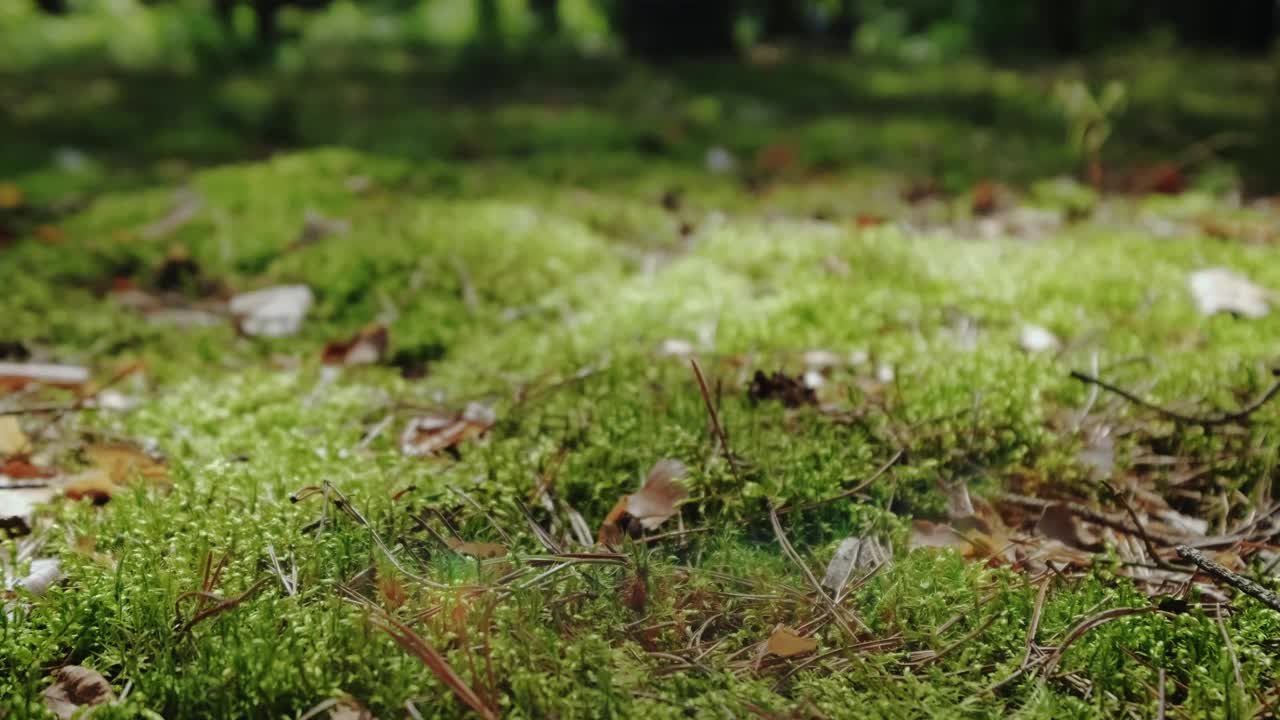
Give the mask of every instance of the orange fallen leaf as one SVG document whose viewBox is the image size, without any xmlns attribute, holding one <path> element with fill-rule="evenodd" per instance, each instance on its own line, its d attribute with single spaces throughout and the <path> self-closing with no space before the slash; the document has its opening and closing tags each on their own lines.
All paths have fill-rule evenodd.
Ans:
<svg viewBox="0 0 1280 720">
<path fill-rule="evenodd" d="M 62 720 L 68 720 L 83 707 L 98 705 L 115 700 L 115 695 L 110 685 L 102 675 L 96 671 L 88 668 L 73 665 L 60 668 L 55 674 L 55 683 L 44 691 L 44 699 L 46 707 Z"/>
<path fill-rule="evenodd" d="M 65 237 L 63 231 L 56 226 L 49 224 L 41 224 L 36 229 L 36 235 L 42 241 L 49 244 L 57 244 L 63 241 Z"/>
<path fill-rule="evenodd" d="M 53 477 L 56 473 L 52 469 L 35 465 L 23 456 L 14 456 L 0 464 L 0 475 L 19 480 Z"/>
<path fill-rule="evenodd" d="M 780 625 L 773 631 L 766 644 L 766 651 L 770 654 L 785 658 L 812 652 L 817 648 L 818 644 L 817 640 L 813 638 L 802 637 L 795 631 L 785 626 Z"/>
<path fill-rule="evenodd" d="M 384 359 L 388 349 L 388 332 L 386 327 L 378 324 L 365 327 L 354 336 L 344 341 L 330 341 L 323 349 L 322 360 L 325 364 L 345 366 L 375 364 Z"/>
</svg>

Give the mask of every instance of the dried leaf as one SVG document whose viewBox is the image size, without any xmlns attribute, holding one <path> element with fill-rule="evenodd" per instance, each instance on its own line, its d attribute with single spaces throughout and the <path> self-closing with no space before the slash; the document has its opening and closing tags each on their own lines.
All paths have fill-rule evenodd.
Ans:
<svg viewBox="0 0 1280 720">
<path fill-rule="evenodd" d="M 813 389 L 805 384 L 802 379 L 797 379 L 777 370 L 769 376 L 757 369 L 748 390 L 748 396 L 754 402 L 769 400 L 779 400 L 785 407 L 796 408 L 807 405 L 817 405 L 817 398 Z"/>
<path fill-rule="evenodd" d="M 73 665 L 60 668 L 55 674 L 55 682 L 44 693 L 45 706 L 62 720 L 69 720 L 81 707 L 92 706 L 114 701 L 115 695 L 110 685 L 102 675 L 91 669 Z"/>
<path fill-rule="evenodd" d="M 926 547 L 939 548 L 953 547 L 962 555 L 969 557 L 973 555 L 975 549 L 965 536 L 950 526 L 931 522 L 927 520 L 918 519 L 912 521 L 912 528 L 910 540 L 911 549 Z"/>
<path fill-rule="evenodd" d="M 1102 549 L 1100 540 L 1084 529 L 1078 517 L 1065 504 L 1055 504 L 1046 507 L 1035 527 L 1041 535 L 1060 542 L 1070 547 L 1093 552 Z"/>
<path fill-rule="evenodd" d="M 456 446 L 467 439 L 483 435 L 496 421 L 496 415 L 492 409 L 479 403 L 471 403 L 459 415 L 430 415 L 418 417 L 410 420 L 400 438 L 401 449 L 404 454 L 412 456 L 426 456 Z"/>
<path fill-rule="evenodd" d="M 650 471 L 640 492 L 628 496 L 627 513 L 638 520 L 644 529 L 654 529 L 679 512 L 675 505 L 689 494 L 677 481 L 685 476 L 687 468 L 681 461 L 670 459 L 658 460 Z"/>
<path fill-rule="evenodd" d="M 989 180 L 985 180 L 978 183 L 974 188 L 972 195 L 971 209 L 974 216 L 984 216 L 992 214 L 998 209 L 997 192 L 997 186 Z"/>
<path fill-rule="evenodd" d="M 102 505 L 109 501 L 121 486 L 113 481 L 109 472 L 99 468 L 92 468 L 69 479 L 63 486 L 62 491 L 65 496 L 74 501 L 89 499 L 96 505 Z"/>
<path fill-rule="evenodd" d="M 487 559 L 505 556 L 509 552 L 503 544 L 480 542 L 466 542 L 451 538 L 448 542 L 450 548 L 457 553 L 480 559 Z"/>
<path fill-rule="evenodd" d="M 29 453 L 31 449 L 30 440 L 20 427 L 17 417 L 12 415 L 0 416 L 0 456 L 6 456 Z"/>
<path fill-rule="evenodd" d="M 385 326 L 378 324 L 363 328 L 354 336 L 344 341 L 332 341 L 325 346 L 322 353 L 322 360 L 325 364 L 347 366 L 377 364 L 385 358 L 389 345 L 388 332 Z"/>
<path fill-rule="evenodd" d="M 351 696 L 347 695 L 339 699 L 333 708 L 330 714 L 330 720 L 377 720 L 372 712 L 363 706 L 361 703 Z"/>
<path fill-rule="evenodd" d="M 811 652 L 817 649 L 818 643 L 816 639 L 803 637 L 790 628 L 780 625 L 773 632 L 766 643 L 766 651 L 776 656 L 786 658 Z"/>
<path fill-rule="evenodd" d="M 89 369 L 79 366 L 39 363 L 0 362 L 0 389 L 18 389 L 33 384 L 39 384 L 75 390 L 80 388 L 90 380 Z"/>
<path fill-rule="evenodd" d="M 875 538 L 859 538 L 851 537 L 843 540 L 828 565 L 821 585 L 837 596 L 847 583 L 854 570 L 864 573 L 869 572 L 890 560 L 890 552 Z"/>
<path fill-rule="evenodd" d="M 620 542 L 624 533 L 638 537 L 641 531 L 655 529 L 678 512 L 677 503 L 689 494 L 677 481 L 687 473 L 687 468 L 680 460 L 664 459 L 655 463 L 638 492 L 622 497 L 605 518 L 598 533 L 598 540 L 601 544 L 612 545 Z"/>
<path fill-rule="evenodd" d="M 236 319 L 239 327 L 246 335 L 260 337 L 282 337 L 296 334 L 300 328 L 301 323 L 314 301 L 314 296 L 309 287 L 302 285 L 271 287 L 234 296 L 229 303 L 229 310 Z"/>
<path fill-rule="evenodd" d="M 36 596 L 44 595 L 52 586 L 64 577 L 61 568 L 61 560 L 54 558 L 45 558 L 32 560 L 28 574 L 23 578 L 9 577 L 6 572 L 5 585 L 6 592 L 19 589 Z"/>
<path fill-rule="evenodd" d="M 51 478 L 56 474 L 52 469 L 35 465 L 23 457 L 13 457 L 0 464 L 0 475 L 17 480 L 24 480 L 46 478 Z"/>
<path fill-rule="evenodd" d="M 83 453 L 94 468 L 104 471 L 112 482 L 121 485 L 136 477 L 154 483 L 168 483 L 170 479 L 167 468 L 140 449 L 130 445 L 117 443 L 93 445 L 86 448 Z"/>
<path fill-rule="evenodd" d="M 1276 297 L 1272 291 L 1254 284 L 1241 274 L 1224 268 L 1209 268 L 1194 272 L 1190 276 L 1190 288 L 1200 312 L 1206 316 L 1224 312 L 1236 314 L 1250 318 L 1261 318 L 1269 312 L 1269 303 Z"/>
</svg>

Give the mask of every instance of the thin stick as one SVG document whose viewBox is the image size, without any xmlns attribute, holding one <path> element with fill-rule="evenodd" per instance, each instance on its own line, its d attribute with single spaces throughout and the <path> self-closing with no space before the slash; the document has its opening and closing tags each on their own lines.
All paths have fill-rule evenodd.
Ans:
<svg viewBox="0 0 1280 720">
<path fill-rule="evenodd" d="M 176 635 L 180 637 L 188 632 L 197 624 L 213 616 L 236 607 L 256 593 L 268 584 L 270 578 L 261 578 L 242 594 L 236 597 L 221 601 L 215 605 L 206 608 L 198 612 L 178 629 Z"/>
<path fill-rule="evenodd" d="M 1251 596 L 1280 613 L 1280 596 L 1249 579 L 1230 570 L 1203 555 L 1199 550 L 1185 545 L 1178 545 L 1175 550 L 1182 558 L 1195 564 L 1206 574 L 1216 580 L 1231 586 L 1242 592 Z"/>
<path fill-rule="evenodd" d="M 1280 381 L 1276 381 L 1268 388 L 1238 411 L 1211 416 L 1198 416 L 1188 415 L 1153 403 L 1115 385 L 1096 377 L 1073 369 L 1069 376 L 1084 383 L 1098 386 L 1123 398 L 1134 404 L 1162 415 L 1177 422 L 1205 426 L 1215 426 L 1244 421 L 1274 397 L 1280 393 Z M 1272 369 L 1273 375 L 1280 376 L 1280 369 Z"/>
<path fill-rule="evenodd" d="M 831 614 L 834 620 L 848 636 L 856 642 L 859 637 L 845 621 L 840 609 L 826 591 L 807 565 L 795 550 L 786 537 L 776 512 L 770 502 L 769 507 L 772 527 L 782 549 L 789 559 L 800 568 L 805 578 L 816 593 L 822 603 Z M 856 614 L 849 613 L 862 631 L 869 633 L 870 629 L 858 618 Z"/>
<path fill-rule="evenodd" d="M 1114 620 L 1129 616 L 1154 612 L 1160 612 L 1160 608 L 1150 607 L 1133 608 L 1121 607 L 1109 609 L 1080 622 L 1071 630 L 1061 644 L 1052 651 L 1044 662 L 1043 677 L 1051 677 L 1058 663 L 1072 643 L 1089 631 Z"/>
<path fill-rule="evenodd" d="M 732 455 L 727 435 L 720 422 L 709 392 L 704 376 L 696 359 L 691 358 L 690 363 L 698 383 L 701 394 L 715 433 L 720 441 L 722 452 L 736 480 L 742 485 L 742 479 L 739 475 L 736 462 Z"/>
<path fill-rule="evenodd" d="M 1184 540 L 1130 525 L 1123 520 L 1092 509 L 1079 503 L 1067 501 L 1055 501 L 1011 493 L 1005 493 L 997 497 L 1000 501 L 1033 509 L 1040 510 L 1056 505 L 1063 506 L 1073 514 L 1093 523 L 1127 534 L 1141 537 L 1145 534 L 1147 538 L 1168 546 L 1175 546 Z"/>
<path fill-rule="evenodd" d="M 1159 568 L 1167 570 L 1178 570 L 1174 566 L 1162 559 L 1157 553 L 1151 538 L 1129 501 L 1114 487 L 1109 483 L 1104 482 L 1103 485 L 1122 505 L 1134 526 L 1138 530 L 1139 536 L 1152 560 Z"/>
<path fill-rule="evenodd" d="M 1029 665 L 1035 644 L 1035 637 L 1038 631 L 1043 609 L 1047 597 L 1047 593 L 1052 577 L 1045 577 L 1040 586 L 1035 602 L 1028 629 L 1023 660 L 1020 665 L 1020 669 L 1026 669 Z"/>
<path fill-rule="evenodd" d="M 1158 697 L 1157 720 L 1165 720 L 1166 716 L 1166 671 L 1162 666 L 1158 672 Z"/>
<path fill-rule="evenodd" d="M 882 465 L 870 476 L 853 488 L 833 496 L 797 506 L 785 506 L 777 510 L 778 515 L 784 515 L 792 512 L 808 510 L 826 505 L 856 495 L 881 477 L 899 461 L 905 453 L 905 449 L 900 448 Z"/>
</svg>

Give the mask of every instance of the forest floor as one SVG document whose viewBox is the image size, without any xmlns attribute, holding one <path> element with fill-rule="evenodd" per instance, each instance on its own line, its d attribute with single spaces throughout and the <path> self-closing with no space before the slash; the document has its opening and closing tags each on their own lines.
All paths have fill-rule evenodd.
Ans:
<svg viewBox="0 0 1280 720">
<path fill-rule="evenodd" d="M 1270 77 L 1262 66 L 1208 58 L 1119 60 L 1012 72 L 961 63 L 938 71 L 818 61 L 754 69 L 704 65 L 661 70 L 573 65 L 567 78 L 476 88 L 462 75 L 392 66 L 300 77 L 228 73 L 206 80 L 72 68 L 1 84 L 0 128 L 16 149 L 0 160 L 0 504 L 5 582 L 0 628 L 0 718 L 16 718 L 103 701 L 94 717 L 883 717 L 1245 717 L 1276 712 L 1280 612 L 1179 555 L 1182 544 L 1267 587 L 1275 587 L 1280 402 L 1271 403 L 1280 313 L 1267 311 L 1280 287 L 1280 201 L 1240 192 L 1251 140 L 1217 143 L 1234 129 L 1259 127 Z M 1131 99 L 1106 150 L 1111 186 L 1102 194 L 1069 178 L 1078 165 L 1050 96 L 1057 80 L 1123 78 Z"/>
</svg>

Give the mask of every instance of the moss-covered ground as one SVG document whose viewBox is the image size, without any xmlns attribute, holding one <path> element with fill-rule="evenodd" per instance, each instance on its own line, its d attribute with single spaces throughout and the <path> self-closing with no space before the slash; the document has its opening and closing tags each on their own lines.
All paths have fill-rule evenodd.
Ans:
<svg viewBox="0 0 1280 720">
<path fill-rule="evenodd" d="M 1130 113 L 1111 152 L 1136 164 L 1169 156 L 1204 133 L 1258 122 L 1269 80 L 1259 67 L 1207 60 L 1009 72 L 963 66 L 941 73 L 803 63 L 743 73 L 699 65 L 671 73 L 578 67 L 579 80 L 509 88 L 420 90 L 433 75 L 378 69 L 352 77 L 225 77 L 201 95 L 181 90 L 182 78 L 97 75 L 83 68 L 43 81 L 5 85 L 6 180 L 24 194 L 4 218 L 8 244 L 0 250 L 0 336 L 9 352 L 89 366 L 100 381 L 135 361 L 144 367 L 110 388 L 137 407 L 19 415 L 52 464 L 74 469 L 80 443 L 128 439 L 164 455 L 171 483 L 136 482 L 103 506 L 62 501 L 43 509 L 35 534 L 4 544 L 10 562 L 37 540 L 41 557 L 61 557 L 66 578 L 38 598 L 16 591 L 0 617 L 0 717 L 38 715 L 52 669 L 71 663 L 98 669 L 125 698 L 94 717 L 293 717 L 347 694 L 381 717 L 453 717 L 471 712 L 437 675 L 383 631 L 388 616 L 408 625 L 498 714 L 514 717 L 1243 717 L 1274 712 L 1280 614 L 1242 595 L 1226 606 L 1134 584 L 1113 548 L 1056 573 L 909 543 L 912 518 L 946 519 L 948 486 L 995 500 L 1004 492 L 1076 499 L 1120 516 L 1081 454 L 1099 427 L 1115 435 L 1113 482 L 1148 489 L 1224 534 L 1271 506 L 1280 403 L 1226 429 L 1176 424 L 1069 378 L 1070 369 L 1094 370 L 1163 404 L 1199 412 L 1234 408 L 1269 384 L 1280 317 L 1201 316 L 1188 289 L 1189 272 L 1221 265 L 1280 289 L 1277 211 L 1234 200 L 1230 173 L 1197 155 L 1191 186 L 1178 196 L 1107 196 L 1037 181 L 1075 169 L 1047 94 L 1055 76 L 1133 72 L 1135 109 L 1174 119 L 1174 137 L 1149 137 Z M 167 324 L 120 301 L 127 287 L 194 303 L 275 284 L 308 284 L 317 301 L 293 338 L 245 337 L 230 324 Z M 604 516 L 663 457 L 685 462 L 689 497 L 655 539 L 591 547 Z M 769 506 L 803 508 L 781 515 L 783 533 L 818 577 L 844 537 L 879 537 L 894 559 L 838 601 L 848 633 L 779 546 Z M 494 427 L 432 458 L 405 456 L 398 437 L 412 417 L 478 402 L 495 410 Z M 817 349 L 833 354 L 812 406 L 749 398 L 754 372 L 803 374 Z M 388 327 L 393 364 L 324 370 L 320 350 L 374 322 Z M 1114 607 L 1147 609 L 1072 637 L 1055 668 L 1022 672 L 1032 622 L 1036 646 L 1059 647 L 1078 624 Z M 778 658 L 762 646 L 780 623 L 817 639 L 817 653 Z M 1011 195 L 992 218 L 973 217 L 973 186 L 985 177 L 1005 182 Z M 726 463 L 688 357 L 697 357 L 738 467 Z M 504 543 L 508 555 L 477 561 L 438 542 L 453 531 L 462 541 Z M 1028 353 L 1019 337 L 1033 323 L 1063 339 L 1058 351 Z M 74 399 L 48 388 L 4 399 L 6 411 Z M 299 233 L 316 212 L 349 226 L 305 243 Z M 715 145 L 733 152 L 739 165 L 727 175 L 708 172 L 703 155 Z M 214 604 L 254 589 L 243 601 L 188 626 L 204 591 Z M 1241 549 L 1241 570 L 1272 586 L 1257 545 Z M 859 484 L 901 450 L 898 462 L 852 498 L 818 504 Z M 902 189 L 937 177 L 940 196 L 908 203 Z M 531 521 L 566 552 L 597 555 L 552 559 Z M 175 283 L 170 267 L 177 252 L 193 261 Z M 186 204 L 190 218 L 156 226 Z"/>
</svg>

